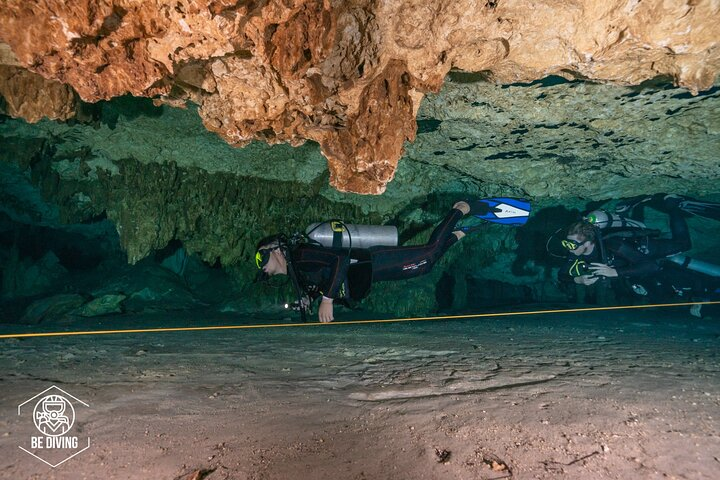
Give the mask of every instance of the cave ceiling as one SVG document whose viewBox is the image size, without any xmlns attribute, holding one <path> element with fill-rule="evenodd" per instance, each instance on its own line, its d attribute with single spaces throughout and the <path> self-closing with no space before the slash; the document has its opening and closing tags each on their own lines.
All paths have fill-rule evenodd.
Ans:
<svg viewBox="0 0 720 480">
<path fill-rule="evenodd" d="M 93 152 L 90 168 L 109 168 L 126 157 L 141 162 L 170 162 L 216 172 L 302 183 L 335 200 L 341 192 L 384 195 L 388 206 L 431 190 L 504 192 L 538 198 L 576 197 L 594 199 L 626 196 L 638 190 L 684 189 L 703 195 L 712 193 L 718 177 L 719 115 L 717 75 L 720 61 L 717 1 L 552 1 L 532 3 L 504 0 L 483 2 L 397 1 L 392 2 L 307 0 L 273 1 L 25 1 L 9 0 L 0 11 L 0 90 L 6 114 L 37 123 L 38 130 L 13 122 L 3 125 L 4 136 L 65 136 L 64 148 Z M 134 114 L 121 110 L 127 95 L 151 98 L 156 106 Z M 103 116 L 102 102 L 119 97 L 115 121 Z M 357 203 L 373 206 L 371 198 Z"/>
</svg>

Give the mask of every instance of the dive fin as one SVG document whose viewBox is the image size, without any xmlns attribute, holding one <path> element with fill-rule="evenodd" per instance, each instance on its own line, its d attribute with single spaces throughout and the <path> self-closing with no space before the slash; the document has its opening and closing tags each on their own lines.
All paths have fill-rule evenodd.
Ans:
<svg viewBox="0 0 720 480">
<path fill-rule="evenodd" d="M 486 198 L 468 202 L 471 208 L 470 215 L 488 222 L 506 225 L 513 225 L 518 226 L 526 223 L 531 211 L 531 206 L 528 200 L 506 197 L 499 197 L 495 198 Z"/>
<path fill-rule="evenodd" d="M 619 201 L 615 208 L 615 213 L 622 214 L 627 214 L 631 212 L 635 207 L 643 203 L 650 201 L 653 197 L 649 195 L 640 195 L 628 199 Z"/>
<path fill-rule="evenodd" d="M 694 215 L 716 220 L 720 220 L 720 203 L 696 201 L 698 200 L 687 199 L 679 202 L 678 206 L 681 210 Z"/>
</svg>

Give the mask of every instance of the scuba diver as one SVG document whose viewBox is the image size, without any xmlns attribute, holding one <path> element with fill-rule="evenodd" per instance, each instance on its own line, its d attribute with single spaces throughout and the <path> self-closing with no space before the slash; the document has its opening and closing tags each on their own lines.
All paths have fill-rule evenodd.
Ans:
<svg viewBox="0 0 720 480">
<path fill-rule="evenodd" d="M 571 224 L 566 231 L 566 238 L 560 242 L 569 253 L 567 265 L 559 271 L 559 280 L 588 286 L 607 279 L 621 278 L 635 294 L 656 299 L 670 295 L 685 296 L 695 296 L 708 293 L 708 278 L 720 276 L 720 266 L 692 259 L 680 254 L 691 248 L 691 241 L 685 215 L 689 213 L 720 220 L 720 204 L 701 202 L 676 195 L 657 194 L 652 196 L 640 196 L 618 204 L 614 214 L 601 210 L 593 211 L 582 221 Z M 658 238 L 660 231 L 649 229 L 638 219 L 645 204 L 668 214 L 671 233 L 671 238 Z M 625 217 L 618 214 L 630 213 L 634 218 Z"/>
<path fill-rule="evenodd" d="M 323 245 L 312 241 L 312 233 L 295 235 L 289 239 L 283 235 L 274 235 L 263 239 L 257 244 L 256 264 L 259 269 L 258 280 L 266 280 L 273 275 L 288 275 L 298 297 L 296 306 L 305 322 L 305 312 L 316 298 L 321 298 L 318 314 L 319 322 L 326 323 L 334 320 L 333 303 L 349 305 L 368 296 L 372 283 L 380 281 L 404 280 L 429 273 L 435 264 L 449 248 L 469 233 L 481 228 L 485 221 L 509 225 L 521 225 L 526 222 L 530 212 L 530 204 L 523 200 L 508 198 L 492 198 L 467 202 L 463 201 L 456 202 L 444 219 L 434 230 L 426 244 L 414 246 L 376 245 L 363 248 L 352 247 L 352 237 L 348 246 L 344 247 L 344 235 L 349 235 L 349 228 L 340 222 L 333 222 L 333 229 L 342 238 L 332 246 Z M 457 224 L 467 214 L 483 222 L 462 226 Z"/>
</svg>

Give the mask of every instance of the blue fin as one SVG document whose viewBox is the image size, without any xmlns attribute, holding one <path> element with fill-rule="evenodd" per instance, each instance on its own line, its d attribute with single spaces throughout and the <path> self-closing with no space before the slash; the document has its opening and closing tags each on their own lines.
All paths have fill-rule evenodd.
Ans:
<svg viewBox="0 0 720 480">
<path fill-rule="evenodd" d="M 479 219 L 489 222 L 507 225 L 524 225 L 527 221 L 531 211 L 531 206 L 528 200 L 505 197 L 498 197 L 481 199 L 469 202 L 471 206 L 470 214 Z"/>
</svg>

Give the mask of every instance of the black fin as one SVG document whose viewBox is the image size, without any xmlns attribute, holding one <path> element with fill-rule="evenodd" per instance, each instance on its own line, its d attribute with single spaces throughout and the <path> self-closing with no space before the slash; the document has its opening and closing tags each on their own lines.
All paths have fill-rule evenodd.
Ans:
<svg viewBox="0 0 720 480">
<path fill-rule="evenodd" d="M 678 208 L 685 212 L 695 215 L 716 220 L 720 220 L 720 203 L 696 201 L 697 200 L 684 200 L 679 203 Z"/>
</svg>

